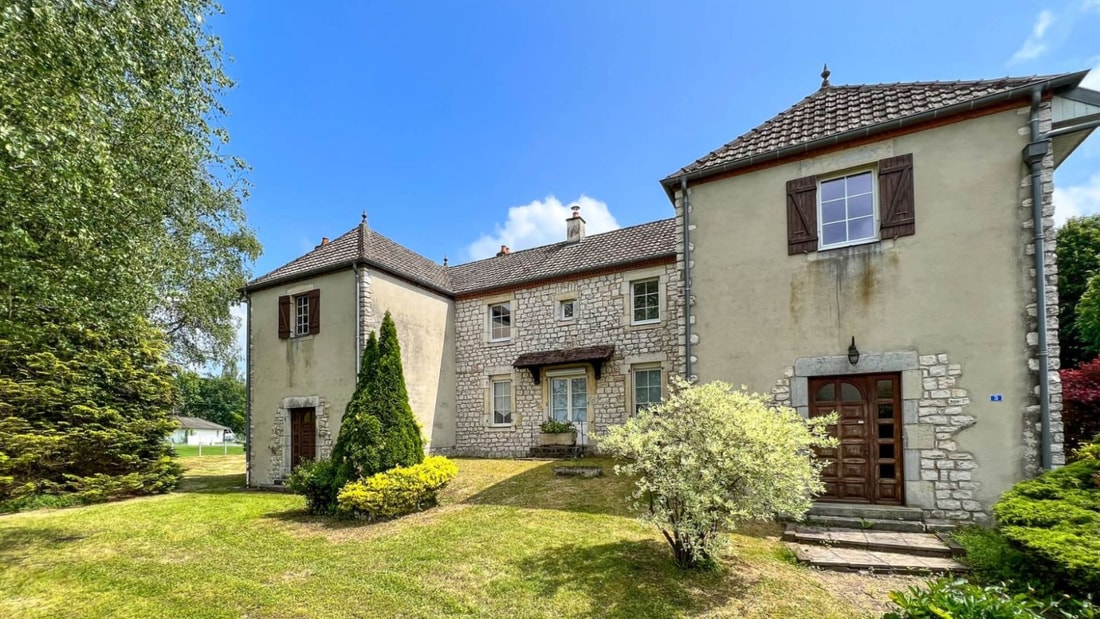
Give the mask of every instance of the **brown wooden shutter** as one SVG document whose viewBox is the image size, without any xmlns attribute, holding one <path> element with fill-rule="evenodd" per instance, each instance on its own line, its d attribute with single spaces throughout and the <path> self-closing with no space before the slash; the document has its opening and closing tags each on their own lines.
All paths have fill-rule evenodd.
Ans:
<svg viewBox="0 0 1100 619">
<path fill-rule="evenodd" d="M 309 330 L 310 335 L 319 333 L 320 321 L 320 292 L 317 288 L 308 292 L 309 320 L 308 318 Z"/>
<path fill-rule="evenodd" d="M 278 302 L 278 336 L 281 340 L 290 338 L 291 298 L 288 294 L 279 297 Z"/>
<path fill-rule="evenodd" d="M 817 183 L 815 175 L 788 181 L 787 186 L 787 213 L 788 255 L 817 251 L 818 247 L 817 214 Z"/>
<path fill-rule="evenodd" d="M 915 234 L 913 167 L 912 154 L 900 155 L 879 161 L 879 193 L 881 220 L 880 228 L 882 239 L 890 239 Z"/>
</svg>

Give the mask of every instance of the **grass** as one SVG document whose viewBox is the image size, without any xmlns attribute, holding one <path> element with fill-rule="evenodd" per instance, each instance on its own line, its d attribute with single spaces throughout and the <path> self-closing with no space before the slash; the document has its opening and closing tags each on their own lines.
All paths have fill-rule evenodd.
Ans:
<svg viewBox="0 0 1100 619">
<path fill-rule="evenodd" d="M 656 531 L 626 513 L 623 497 L 631 490 L 628 481 L 613 476 L 594 479 L 554 477 L 551 462 L 459 459 L 460 474 L 434 510 L 375 526 L 331 521 L 306 516 L 300 496 L 243 490 L 243 460 L 239 455 L 183 459 L 189 470 L 180 491 L 169 495 L 62 510 L 46 510 L 0 517 L 0 616 L 7 617 L 564 617 L 854 617 L 868 610 L 860 598 L 884 599 L 886 590 L 908 584 L 849 575 L 828 576 L 793 564 L 777 538 L 776 526 L 754 526 L 732 535 L 733 552 L 715 572 L 683 573 L 673 565 L 669 550 Z"/>
<path fill-rule="evenodd" d="M 201 448 L 203 457 L 217 455 L 244 455 L 244 446 L 239 444 L 231 444 L 224 447 L 220 445 L 216 446 L 202 446 Z M 184 458 L 199 456 L 200 447 L 195 445 L 174 445 L 174 449 L 177 455 Z"/>
</svg>

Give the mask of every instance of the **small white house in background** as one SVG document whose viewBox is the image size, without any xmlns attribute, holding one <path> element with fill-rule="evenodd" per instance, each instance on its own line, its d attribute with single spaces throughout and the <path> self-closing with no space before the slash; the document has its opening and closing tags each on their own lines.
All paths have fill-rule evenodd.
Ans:
<svg viewBox="0 0 1100 619">
<path fill-rule="evenodd" d="M 203 445 L 220 444 L 228 440 L 233 440 L 234 435 L 230 428 L 204 419 L 192 417 L 176 416 L 175 418 L 179 423 L 179 427 L 171 434 L 169 441 L 174 444 Z"/>
</svg>

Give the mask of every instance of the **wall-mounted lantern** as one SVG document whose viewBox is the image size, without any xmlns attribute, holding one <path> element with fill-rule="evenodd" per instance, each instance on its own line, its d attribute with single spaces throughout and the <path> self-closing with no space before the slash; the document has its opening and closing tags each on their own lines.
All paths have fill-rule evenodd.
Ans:
<svg viewBox="0 0 1100 619">
<path fill-rule="evenodd" d="M 858 364 L 860 357 L 860 352 L 856 346 L 855 340 L 853 335 L 850 345 L 848 349 L 847 355 L 849 363 L 854 366 Z"/>
</svg>

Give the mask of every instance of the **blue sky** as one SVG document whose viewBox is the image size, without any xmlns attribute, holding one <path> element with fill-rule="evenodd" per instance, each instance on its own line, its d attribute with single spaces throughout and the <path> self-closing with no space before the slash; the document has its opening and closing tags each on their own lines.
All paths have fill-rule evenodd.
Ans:
<svg viewBox="0 0 1100 619">
<path fill-rule="evenodd" d="M 210 21 L 233 60 L 226 69 L 238 86 L 225 97 L 232 151 L 253 165 L 249 218 L 265 247 L 254 273 L 266 272 L 356 225 L 365 209 L 373 228 L 431 259 L 459 262 L 493 251 L 504 241 L 514 249 L 563 239 L 565 207 L 583 196 L 590 232 L 672 216 L 672 209 L 657 181 L 662 177 L 774 115 L 818 88 L 822 63 L 828 61 L 834 84 L 967 79 L 1073 71 L 1100 66 L 1100 0 L 912 3 L 700 2 L 556 1 L 364 2 L 318 0 L 307 5 L 282 1 L 225 3 L 226 14 Z M 1075 212 L 1100 211 L 1100 138 L 1093 137 L 1058 171 L 1059 199 Z M 1100 89 L 1100 67 L 1088 79 L 1092 88 Z"/>
</svg>

